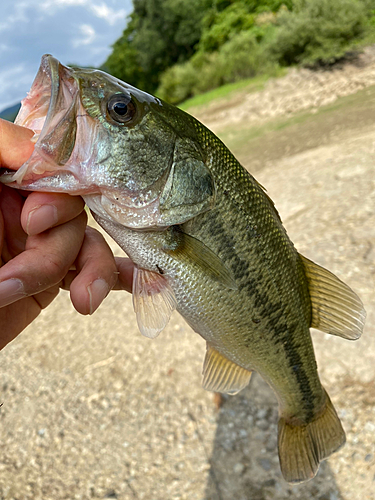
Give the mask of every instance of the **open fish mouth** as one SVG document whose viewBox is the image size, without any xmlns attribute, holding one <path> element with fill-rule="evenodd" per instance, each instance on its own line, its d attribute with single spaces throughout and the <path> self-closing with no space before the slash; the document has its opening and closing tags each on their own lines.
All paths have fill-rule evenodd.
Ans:
<svg viewBox="0 0 375 500">
<path fill-rule="evenodd" d="M 110 99 L 118 94 L 129 103 L 135 92 L 140 94 L 139 103 L 134 96 L 133 107 L 147 100 L 140 91 L 98 70 L 75 69 L 64 66 L 52 56 L 48 54 L 43 56 L 38 72 L 15 120 L 15 124 L 34 130 L 35 148 L 29 159 L 16 171 L 0 172 L 0 182 L 15 188 L 33 191 L 62 192 L 72 195 L 81 195 L 90 209 L 102 217 L 108 218 L 130 228 L 140 229 L 167 227 L 175 222 L 167 219 L 161 209 L 161 194 L 166 199 L 173 184 L 172 156 L 170 157 L 159 177 L 155 176 L 147 184 L 142 177 L 135 183 L 131 177 L 131 173 L 138 160 L 130 161 L 117 150 L 117 156 L 113 149 L 113 143 L 119 142 L 118 136 L 126 138 L 128 133 L 126 128 L 116 128 L 117 124 L 111 124 L 107 114 Z M 115 163 L 115 174 L 111 169 Z M 153 97 L 145 95 L 151 101 Z M 123 108 L 119 105 L 120 114 Z"/>
<path fill-rule="evenodd" d="M 44 136 L 46 134 L 47 129 L 51 128 L 52 122 L 58 123 L 72 103 L 77 92 L 73 81 L 67 86 L 69 79 L 63 79 L 63 74 L 67 72 L 68 68 L 64 67 L 52 55 L 43 55 L 41 64 L 27 97 L 23 99 L 21 109 L 15 121 L 16 124 L 22 126 L 32 129 L 35 134 L 34 138 L 36 143 L 44 128 Z M 55 116 L 55 111 L 58 107 L 57 102 L 63 105 L 61 110 Z M 60 84 L 60 76 L 62 84 Z"/>
<path fill-rule="evenodd" d="M 17 188 L 41 190 L 48 185 L 48 191 L 68 191 L 72 194 L 83 194 L 82 186 L 74 167 L 74 163 L 72 156 L 75 147 L 77 131 L 77 122 L 76 117 L 81 106 L 79 98 L 79 85 L 70 68 L 64 66 L 52 56 L 47 54 L 42 57 L 41 64 L 27 97 L 22 100 L 21 108 L 15 120 L 15 124 L 32 129 L 35 135 L 32 140 L 36 142 L 34 151 L 28 161 L 15 173 L 6 172 L 0 179 L 4 184 L 11 184 Z"/>
</svg>

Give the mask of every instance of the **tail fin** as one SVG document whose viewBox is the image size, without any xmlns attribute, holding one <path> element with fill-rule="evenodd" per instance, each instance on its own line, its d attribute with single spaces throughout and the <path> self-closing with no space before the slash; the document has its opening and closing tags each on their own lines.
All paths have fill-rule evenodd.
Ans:
<svg viewBox="0 0 375 500">
<path fill-rule="evenodd" d="M 291 483 L 299 483 L 307 481 L 313 478 L 317 472 L 321 461 L 327 458 L 345 444 L 345 434 L 340 421 L 327 393 L 326 394 L 326 403 L 323 411 L 309 423 L 300 425 L 295 425 L 287 422 L 285 418 L 281 417 L 278 426 L 278 439 L 279 457 L 281 470 L 285 480 Z"/>
</svg>

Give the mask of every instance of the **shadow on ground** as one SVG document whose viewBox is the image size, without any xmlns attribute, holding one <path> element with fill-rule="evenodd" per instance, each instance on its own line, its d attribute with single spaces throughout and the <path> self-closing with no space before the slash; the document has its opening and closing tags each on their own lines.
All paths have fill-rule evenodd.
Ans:
<svg viewBox="0 0 375 500">
<path fill-rule="evenodd" d="M 255 374 L 249 388 L 234 397 L 229 396 L 225 398 L 219 412 L 218 422 L 213 451 L 210 461 L 210 472 L 205 495 L 205 500 L 270 500 L 274 498 L 293 499 L 341 500 L 342 498 L 328 462 L 324 462 L 321 466 L 318 475 L 310 482 L 300 485 L 292 486 L 286 483 L 282 478 L 278 462 L 277 447 L 277 402 L 271 390 L 259 375 Z"/>
</svg>

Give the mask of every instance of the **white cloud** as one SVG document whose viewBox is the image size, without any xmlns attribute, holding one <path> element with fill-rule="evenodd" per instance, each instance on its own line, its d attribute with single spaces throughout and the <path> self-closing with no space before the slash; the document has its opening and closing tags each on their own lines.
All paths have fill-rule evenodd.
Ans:
<svg viewBox="0 0 375 500">
<path fill-rule="evenodd" d="M 121 9 L 117 11 L 109 7 L 104 3 L 98 5 L 90 5 L 91 11 L 98 17 L 105 20 L 109 25 L 115 25 L 118 21 L 122 21 L 126 18 L 126 13 L 125 9 Z"/>
<path fill-rule="evenodd" d="M 13 79 L 16 78 L 18 79 L 20 76 L 24 75 L 25 69 L 25 68 L 24 64 L 19 64 L 15 66 L 13 66 L 13 67 L 1 72 L 0 77 L 0 85 L 1 87 L 14 85 L 14 83 Z"/>
<path fill-rule="evenodd" d="M 38 0 L 38 7 L 49 12 L 51 8 L 58 7 L 62 7 L 77 6 L 88 5 L 90 4 L 90 0 L 46 0 L 43 2 L 39 2 Z"/>
<path fill-rule="evenodd" d="M 124 22 L 131 6 L 130 0 L 125 1 L 126 10 L 125 8 L 116 9 L 109 6 L 103 1 L 100 3 L 95 3 L 91 0 L 26 0 L 16 1 L 11 4 L 11 9 L 8 4 L 9 13 L 5 14 L 0 12 L 0 31 L 13 30 L 16 25 L 30 23 L 31 20 L 35 21 L 35 17 L 39 17 L 39 20 L 48 17 L 54 16 L 59 11 L 74 7 L 82 7 L 98 18 L 103 20 L 112 27 L 119 22 Z M 31 18 L 30 12 L 34 12 Z M 39 12 L 39 16 L 35 15 Z M 6 19 L 5 23 L 2 19 Z"/>
<path fill-rule="evenodd" d="M 0 110 L 24 97 L 29 89 L 36 72 L 43 53 L 51 53 L 64 63 L 74 63 L 84 66 L 100 66 L 110 53 L 112 44 L 121 35 L 126 23 L 126 17 L 132 10 L 132 0 L 0 0 Z"/>
<path fill-rule="evenodd" d="M 45 0 L 42 2 L 39 1 L 35 6 L 50 16 L 55 13 L 57 9 L 80 6 L 85 8 L 97 17 L 106 21 L 111 26 L 115 25 L 117 22 L 125 20 L 127 13 L 125 9 L 116 10 L 110 7 L 105 3 L 103 2 L 99 4 L 93 4 L 92 0 Z"/>
<path fill-rule="evenodd" d="M 9 105 L 9 100 L 7 99 L 8 93 L 12 91 L 14 94 L 12 101 L 15 102 L 26 96 L 26 92 L 25 89 L 29 88 L 35 75 L 26 71 L 25 65 L 21 63 L 13 67 L 0 72 L 0 87 L 3 95 L 0 95 L 0 109 L 4 108 L 7 105 Z"/>
<path fill-rule="evenodd" d="M 2 18 L 6 17 L 6 22 L 0 22 L 0 32 L 3 31 L 13 29 L 13 25 L 21 23 L 29 23 L 29 18 L 26 14 L 27 9 L 31 4 L 27 2 L 24 1 L 12 4 L 13 10 L 12 14 L 5 16 L 1 16 Z"/>
<path fill-rule="evenodd" d="M 96 33 L 94 29 L 91 25 L 86 24 L 82 24 L 79 28 L 81 32 L 82 37 L 76 39 L 72 41 L 72 45 L 75 47 L 79 47 L 81 45 L 87 45 L 92 44 L 96 37 Z"/>
</svg>

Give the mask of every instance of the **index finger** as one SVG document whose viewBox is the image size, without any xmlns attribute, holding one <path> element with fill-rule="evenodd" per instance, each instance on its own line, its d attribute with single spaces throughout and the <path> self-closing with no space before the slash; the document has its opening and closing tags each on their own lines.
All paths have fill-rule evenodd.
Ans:
<svg viewBox="0 0 375 500">
<path fill-rule="evenodd" d="M 0 118 L 0 167 L 4 167 L 16 170 L 29 158 L 34 148 L 34 144 L 31 139 L 35 133 L 31 130 L 14 124 Z"/>
<path fill-rule="evenodd" d="M 27 296 L 35 295 L 48 289 L 61 282 L 74 262 L 82 245 L 87 219 L 85 212 L 83 212 L 73 220 L 41 234 L 29 237 L 26 243 L 25 251 L 16 256 L 0 268 L 0 307 L 4 307 Z"/>
</svg>

